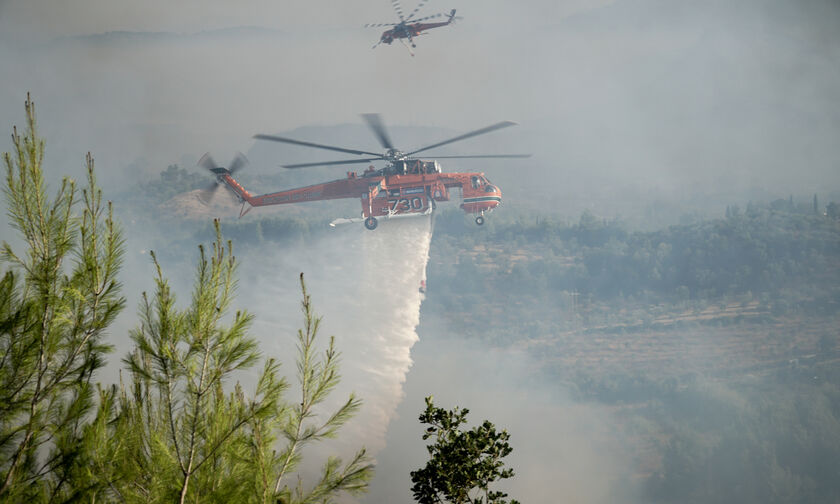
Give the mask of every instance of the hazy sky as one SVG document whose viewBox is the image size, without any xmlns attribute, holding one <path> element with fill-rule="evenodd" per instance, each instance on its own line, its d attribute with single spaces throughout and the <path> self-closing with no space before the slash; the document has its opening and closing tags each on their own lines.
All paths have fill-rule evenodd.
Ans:
<svg viewBox="0 0 840 504">
<path fill-rule="evenodd" d="M 171 164 L 193 159 L 210 150 L 221 160 L 252 147 L 254 133 L 287 131 L 305 125 L 359 123 L 358 113 L 380 111 L 391 125 L 437 126 L 463 131 L 506 119 L 521 122 L 520 128 L 492 135 L 475 145 L 510 152 L 532 151 L 534 158 L 523 165 L 541 187 L 570 184 L 593 193 L 632 187 L 663 192 L 749 188 L 801 194 L 840 186 L 840 99 L 840 4 L 834 1 L 745 0 L 736 4 L 724 1 L 622 0 L 599 2 L 433 0 L 420 11 L 426 15 L 457 8 L 462 21 L 418 38 L 415 58 L 399 43 L 370 50 L 382 30 L 364 28 L 365 23 L 395 20 L 389 1 L 341 2 L 337 1 L 153 2 L 0 0 L 0 62 L 5 74 L 0 92 L 0 133 L 21 122 L 25 91 L 34 92 L 43 132 L 48 138 L 55 171 L 79 170 L 85 150 L 93 151 L 102 170 L 116 180 L 138 166 L 150 176 Z M 116 31 L 146 32 L 135 36 L 90 36 Z M 263 30 L 229 30 L 245 26 Z"/>
<path fill-rule="evenodd" d="M 23 36 L 36 38 L 88 34 L 119 30 L 189 32 L 240 26 L 260 26 L 272 28 L 313 30 L 343 28 L 356 28 L 366 23 L 393 22 L 396 18 L 388 0 L 377 0 L 349 2 L 336 0 L 246 0 L 235 2 L 220 0 L 189 0 L 178 2 L 159 0 L 136 2 L 105 0 L 75 0 L 64 2 L 45 0 L 4 0 L 0 5 L 3 11 L 0 26 L 8 39 Z M 449 11 L 452 7 L 472 11 L 474 19 L 488 18 L 497 23 L 502 16 L 555 18 L 607 3 L 606 1 L 586 2 L 579 0 L 560 2 L 542 1 L 530 2 L 525 6 L 510 2 L 469 2 L 458 0 L 447 3 L 435 1 L 429 3 L 419 12 L 429 14 Z M 404 12 L 410 12 L 418 3 L 411 1 L 402 1 Z M 483 10 L 474 9 L 483 5 Z"/>
</svg>

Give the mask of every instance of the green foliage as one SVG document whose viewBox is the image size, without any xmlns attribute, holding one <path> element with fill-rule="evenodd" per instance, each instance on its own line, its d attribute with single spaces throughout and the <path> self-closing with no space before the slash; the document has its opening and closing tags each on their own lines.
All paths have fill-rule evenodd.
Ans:
<svg viewBox="0 0 840 504">
<path fill-rule="evenodd" d="M 109 204 L 105 208 L 94 175 L 92 158 L 87 155 L 88 187 L 79 194 L 72 180 L 64 180 L 54 200 L 47 199 L 42 168 L 44 142 L 36 136 L 34 105 L 27 99 L 27 132 L 13 135 L 14 155 L 5 154 L 8 216 L 28 247 L 26 254 L 18 254 L 4 242 L 1 257 L 11 265 L 0 281 L 0 501 L 242 502 L 329 503 L 340 493 L 365 491 L 373 470 L 363 448 L 347 464 L 334 457 L 326 461 L 321 476 L 306 489 L 300 477 L 291 491 L 286 481 L 295 475 L 304 445 L 334 436 L 362 404 L 353 396 L 326 416 L 319 408 L 339 382 L 338 354 L 332 341 L 320 359 L 315 344 L 320 319 L 315 316 L 303 283 L 305 327 L 299 334 L 300 400 L 291 405 L 283 398 L 288 386 L 275 359 L 266 360 L 250 395 L 233 379 L 261 360 L 255 339 L 247 334 L 253 317 L 244 311 L 228 314 L 234 298 L 236 265 L 230 243 L 222 243 L 218 221 L 214 227 L 216 241 L 208 254 L 201 246 L 191 306 L 181 311 L 153 253 L 157 271 L 155 296 L 142 295 L 140 327 L 131 333 L 136 348 L 124 359 L 130 371 L 130 382 L 102 389 L 92 381 L 110 348 L 104 341 L 105 331 L 124 306 L 117 277 L 123 255 L 123 240 Z M 173 188 L 183 181 L 185 172 L 172 167 L 161 176 Z"/>
<path fill-rule="evenodd" d="M 249 396 L 237 382 L 227 393 L 235 373 L 251 368 L 260 358 L 255 339 L 247 334 L 253 317 L 245 311 L 237 311 L 228 325 L 223 324 L 234 298 L 236 264 L 229 242 L 224 246 L 217 221 L 216 239 L 209 257 L 201 246 L 191 306 L 184 311 L 175 308 L 175 298 L 157 262 L 156 293 L 151 299 L 144 294 L 140 310 L 141 326 L 131 333 L 137 347 L 125 360 L 133 376 L 130 387 L 121 389 L 108 449 L 113 465 L 102 472 L 102 479 L 111 483 L 107 492 L 111 497 L 130 502 L 277 502 L 296 503 L 327 502 L 340 492 L 364 492 L 373 469 L 362 450 L 344 466 L 337 457 L 327 460 L 319 480 L 306 489 L 300 481 L 294 491 L 282 484 L 295 471 L 301 459 L 301 449 L 309 443 L 335 436 L 338 430 L 361 406 L 354 396 L 320 423 L 314 422 L 316 410 L 338 383 L 338 355 L 332 342 L 321 360 L 315 358 L 315 338 L 321 320 L 314 316 L 302 276 L 304 327 L 299 333 L 298 377 L 301 384 L 301 401 L 291 406 L 283 397 L 289 386 L 279 374 L 279 365 L 274 359 L 267 359 L 257 378 L 256 390 Z"/>
<path fill-rule="evenodd" d="M 305 489 L 299 480 L 293 488 L 285 483 L 294 472 L 302 459 L 301 450 L 308 444 L 335 437 L 339 428 L 353 416 L 361 406 L 361 401 L 352 394 L 339 408 L 327 415 L 318 412 L 317 407 L 323 403 L 339 382 L 338 363 L 339 355 L 334 346 L 334 338 L 330 338 L 329 346 L 319 359 L 316 355 L 315 343 L 322 318 L 315 315 L 302 273 L 300 279 L 303 296 L 301 306 L 304 317 L 304 328 L 298 331 L 298 344 L 297 375 L 300 394 L 296 403 L 286 408 L 283 415 L 274 415 L 264 420 L 257 419 L 249 424 L 250 454 L 254 462 L 254 481 L 259 495 L 279 497 L 283 503 L 305 504 L 331 501 L 333 495 L 343 492 L 355 494 L 366 490 L 368 481 L 372 476 L 373 467 L 363 448 L 359 450 L 351 460 L 344 465 L 338 457 L 330 457 L 324 465 L 320 478 L 312 488 Z M 277 436 L 285 438 L 285 446 L 279 451 L 275 450 Z M 259 502 L 269 502 L 264 498 Z"/>
<path fill-rule="evenodd" d="M 217 226 L 217 238 L 209 258 L 201 246 L 191 306 L 185 312 L 175 309 L 175 298 L 155 259 L 157 272 L 155 297 L 151 300 L 144 294 L 141 306 L 141 326 L 131 334 L 136 350 L 125 360 L 133 376 L 132 395 L 123 390 L 121 401 L 123 434 L 134 437 L 128 447 L 126 474 L 136 476 L 120 492 L 125 499 L 130 495 L 139 500 L 186 501 L 201 497 L 215 499 L 238 498 L 239 486 L 226 484 L 223 478 L 237 475 L 239 468 L 235 466 L 219 467 L 220 461 L 237 433 L 253 418 L 270 414 L 282 382 L 272 383 L 272 387 L 262 387 L 253 399 L 247 400 L 239 387 L 230 395 L 224 394 L 223 385 L 234 372 L 251 367 L 259 358 L 255 340 L 246 334 L 253 317 L 246 312 L 237 312 L 229 326 L 225 327 L 220 323 L 229 310 L 233 297 L 235 262 L 229 245 L 224 247 Z M 271 379 L 262 376 L 259 384 Z"/>
<path fill-rule="evenodd" d="M 465 423 L 469 410 L 456 407 L 451 411 L 435 407 L 431 396 L 426 398 L 426 410 L 419 417 L 420 422 L 428 425 L 423 436 L 424 441 L 434 437 L 434 443 L 427 446 L 430 458 L 425 467 L 411 473 L 412 489 L 415 500 L 421 504 L 433 504 L 447 502 L 454 504 L 506 504 L 507 493 L 489 490 L 490 485 L 497 481 L 513 477 L 513 470 L 504 466 L 503 460 L 512 450 L 508 442 L 509 434 L 504 430 L 497 432 L 495 426 L 486 420 L 479 426 L 469 430 L 462 430 L 461 425 Z M 509 504 L 518 504 L 516 500 L 511 500 Z"/>
<path fill-rule="evenodd" d="M 107 329 L 124 306 L 117 277 L 123 254 L 123 238 L 114 220 L 110 203 L 105 207 L 95 179 L 93 158 L 87 154 L 87 187 L 79 193 L 72 180 L 64 179 L 53 201 L 48 200 L 43 173 L 44 141 L 37 136 L 34 104 L 26 98 L 27 130 L 21 137 L 16 128 L 12 137 L 15 153 L 3 155 L 7 171 L 5 192 L 10 222 L 26 242 L 27 252 L 20 256 L 4 241 L 1 258 L 12 265 L 0 282 L 0 480 L 0 499 L 7 502 L 84 499 L 95 493 L 97 484 L 86 467 L 96 452 L 94 427 L 108 410 L 95 409 L 93 378 L 111 348 L 103 341 Z M 81 202 L 81 215 L 76 209 Z"/>
<path fill-rule="evenodd" d="M 648 479 L 647 493 L 653 502 L 707 503 L 720 502 L 763 503 L 785 503 L 789 502 L 832 503 L 840 499 L 840 483 L 836 471 L 840 463 L 840 390 L 834 377 L 814 387 L 814 370 L 809 370 L 797 378 L 797 372 L 786 377 L 782 374 L 759 383 L 745 386 L 728 387 L 721 384 L 698 383 L 660 398 L 660 411 L 652 420 L 659 424 L 666 441 L 662 449 L 662 468 Z"/>
</svg>

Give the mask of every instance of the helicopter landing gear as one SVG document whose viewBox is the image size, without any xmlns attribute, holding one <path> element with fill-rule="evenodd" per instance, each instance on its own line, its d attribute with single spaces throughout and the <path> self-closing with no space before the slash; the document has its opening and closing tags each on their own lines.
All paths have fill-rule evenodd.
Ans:
<svg viewBox="0 0 840 504">
<path fill-rule="evenodd" d="M 378 226 L 378 222 L 376 218 L 372 216 L 366 218 L 364 222 L 365 227 L 369 230 L 374 230 Z"/>
<path fill-rule="evenodd" d="M 478 215 L 475 219 L 475 223 L 479 226 L 483 225 L 485 221 L 483 215 Z"/>
</svg>

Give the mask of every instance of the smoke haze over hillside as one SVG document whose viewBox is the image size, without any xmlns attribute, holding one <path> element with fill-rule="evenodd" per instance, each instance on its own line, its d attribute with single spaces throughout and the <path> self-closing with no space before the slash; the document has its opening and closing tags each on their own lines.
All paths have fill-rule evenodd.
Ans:
<svg viewBox="0 0 840 504">
<path fill-rule="evenodd" d="M 434 395 L 436 405 L 450 409 L 458 405 L 469 408 L 469 426 L 474 426 L 486 419 L 510 433 L 513 450 L 507 463 L 517 475 L 500 486 L 521 502 L 553 502 L 582 503 L 639 502 L 640 487 L 632 478 L 631 454 L 640 447 L 620 431 L 608 408 L 594 404 L 583 404 L 573 401 L 556 387 L 547 387 L 533 378 L 538 363 L 524 352 L 480 349 L 450 337 L 420 341 L 412 352 L 416 363 L 407 377 L 405 397 L 388 432 L 388 448 L 380 457 L 376 480 L 365 502 L 411 503 L 409 472 L 422 467 L 428 455 L 421 440 L 424 428 L 417 420 L 424 407 L 424 397 Z"/>
<path fill-rule="evenodd" d="M 252 164 L 237 175 L 254 194 L 342 177 L 352 166 L 283 171 L 278 165 L 336 159 L 324 151 L 254 140 L 254 133 L 281 134 L 303 140 L 379 152 L 378 143 L 358 114 L 381 112 L 397 147 L 407 151 L 503 120 L 520 125 L 431 151 L 428 155 L 531 153 L 533 158 L 510 160 L 442 160 L 444 171 L 483 171 L 504 193 L 503 205 L 485 227 L 453 232 L 446 243 L 461 247 L 440 270 L 445 283 L 471 282 L 475 290 L 451 289 L 460 306 L 437 307 L 480 332 L 486 301 L 495 300 L 503 316 L 523 302 L 508 284 L 491 291 L 486 276 L 532 278 L 518 293 L 531 294 L 537 282 L 558 298 L 533 299 L 530 313 L 556 316 L 564 300 L 603 308 L 604 338 L 615 342 L 614 356 L 637 348 L 619 341 L 657 342 L 644 328 L 648 298 L 660 310 L 695 311 L 698 292 L 680 284 L 651 298 L 650 288 L 622 288 L 602 305 L 582 289 L 595 259 L 638 273 L 632 261 L 669 256 L 670 240 L 625 259 L 630 231 L 603 243 L 583 243 L 575 224 L 584 210 L 594 233 L 607 230 L 608 218 L 627 221 L 640 216 L 651 229 L 679 222 L 682 213 L 722 214 L 726 204 L 791 197 L 790 210 L 805 206 L 778 241 L 791 253 L 760 272 L 754 262 L 737 265 L 768 280 L 764 298 L 748 284 L 708 293 L 700 302 L 738 312 L 692 333 L 678 326 L 665 333 L 676 363 L 687 370 L 694 357 L 679 343 L 727 324 L 741 324 L 741 309 L 762 305 L 758 327 L 806 298 L 836 318 L 836 299 L 813 288 L 784 307 L 779 301 L 792 287 L 775 283 L 784 270 L 790 277 L 825 266 L 826 279 L 837 264 L 833 240 L 811 236 L 811 253 L 797 239 L 810 227 L 834 237 L 819 213 L 840 191 L 840 4 L 836 1 L 746 0 L 742 2 L 669 0 L 568 1 L 433 0 L 422 11 L 431 14 L 457 8 L 461 21 L 418 38 L 414 58 L 399 43 L 370 50 L 382 32 L 363 25 L 395 20 L 390 2 L 248 1 L 163 2 L 0 0 L 0 66 L 5 70 L 0 91 L 0 151 L 10 150 L 11 124 L 22 125 L 25 93 L 31 90 L 47 149 L 46 165 L 52 194 L 61 174 L 83 179 L 84 152 L 92 151 L 106 198 L 143 192 L 139 182 L 153 180 L 172 163 L 191 170 L 207 150 L 223 163 L 242 150 Z M 309 233 L 306 242 L 256 238 L 245 248 L 233 243 L 241 262 L 237 307 L 247 307 L 256 317 L 254 332 L 265 355 L 279 358 L 287 375 L 294 375 L 294 333 L 300 326 L 298 274 L 304 271 L 316 311 L 324 317 L 320 343 L 335 335 L 344 377 L 336 401 L 355 390 L 365 405 L 335 445 L 344 454 L 364 443 L 379 460 L 379 474 L 364 502 L 410 502 L 409 471 L 419 468 L 426 456 L 417 419 L 425 396 L 434 394 L 440 407 L 469 407 L 473 423 L 486 418 L 512 433 L 510 494 L 523 502 L 642 502 L 638 467 L 631 467 L 640 441 L 622 432 L 610 414 L 625 406 L 621 392 L 611 407 L 569 399 L 564 383 L 534 384 L 541 348 L 560 353 L 573 338 L 590 339 L 585 326 L 554 339 L 539 326 L 501 351 L 485 341 L 464 341 L 438 312 L 435 337 L 416 343 L 421 304 L 419 281 L 424 278 L 433 234 L 429 218 L 382 222 L 373 234 L 356 225 Z M 129 306 L 111 331 L 116 349 L 101 380 L 113 384 L 128 344 L 140 291 L 153 289 L 148 249 L 156 247 L 182 307 L 187 302 L 195 256 L 171 246 L 190 225 L 167 227 L 161 207 L 129 208 L 117 199 L 114 206 L 128 229 L 124 284 Z M 798 311 L 793 321 L 767 333 L 774 339 L 774 372 L 815 355 L 822 332 L 797 336 L 812 314 Z M 659 383 L 628 374 L 607 379 L 653 390 L 640 408 L 652 416 L 677 403 L 705 404 L 682 396 L 693 381 Z M 761 242 L 746 211 L 733 210 L 719 242 L 766 258 L 776 241 Z M 358 216 L 358 200 L 255 209 L 238 223 L 314 208 L 335 217 Z M 531 226 L 545 241 L 522 247 L 516 224 L 493 236 L 493 219 L 510 209 L 511 220 L 548 217 L 573 225 Z M 682 256 L 707 280 L 702 243 L 691 242 Z M 713 425 L 691 439 L 704 449 L 720 430 Z M 759 357 L 769 344 L 744 337 L 740 344 Z M 603 370 L 601 353 L 591 356 L 588 370 Z M 548 343 L 520 351 L 531 335 Z M 770 418 L 763 409 L 743 406 L 759 419 Z M 754 459 L 765 460 L 774 448 L 761 447 Z M 4 222 L 0 239 L 15 239 Z M 571 375 L 585 366 L 565 362 Z M 812 195 L 823 205 L 810 212 Z M 440 208 L 459 212 L 455 201 Z"/>
</svg>

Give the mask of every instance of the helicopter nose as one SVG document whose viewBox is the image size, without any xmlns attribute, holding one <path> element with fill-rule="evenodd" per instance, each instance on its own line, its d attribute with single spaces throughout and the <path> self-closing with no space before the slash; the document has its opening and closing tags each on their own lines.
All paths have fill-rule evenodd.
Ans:
<svg viewBox="0 0 840 504">
<path fill-rule="evenodd" d="M 485 192 L 492 198 L 487 202 L 490 204 L 490 208 L 494 208 L 500 204 L 502 195 L 500 189 L 496 186 L 488 184 L 485 188 Z"/>
<path fill-rule="evenodd" d="M 470 196 L 464 198 L 464 203 L 460 206 L 466 213 L 477 213 L 482 214 L 495 208 L 501 203 L 501 192 L 498 187 L 490 184 L 485 185 L 472 190 Z"/>
</svg>

